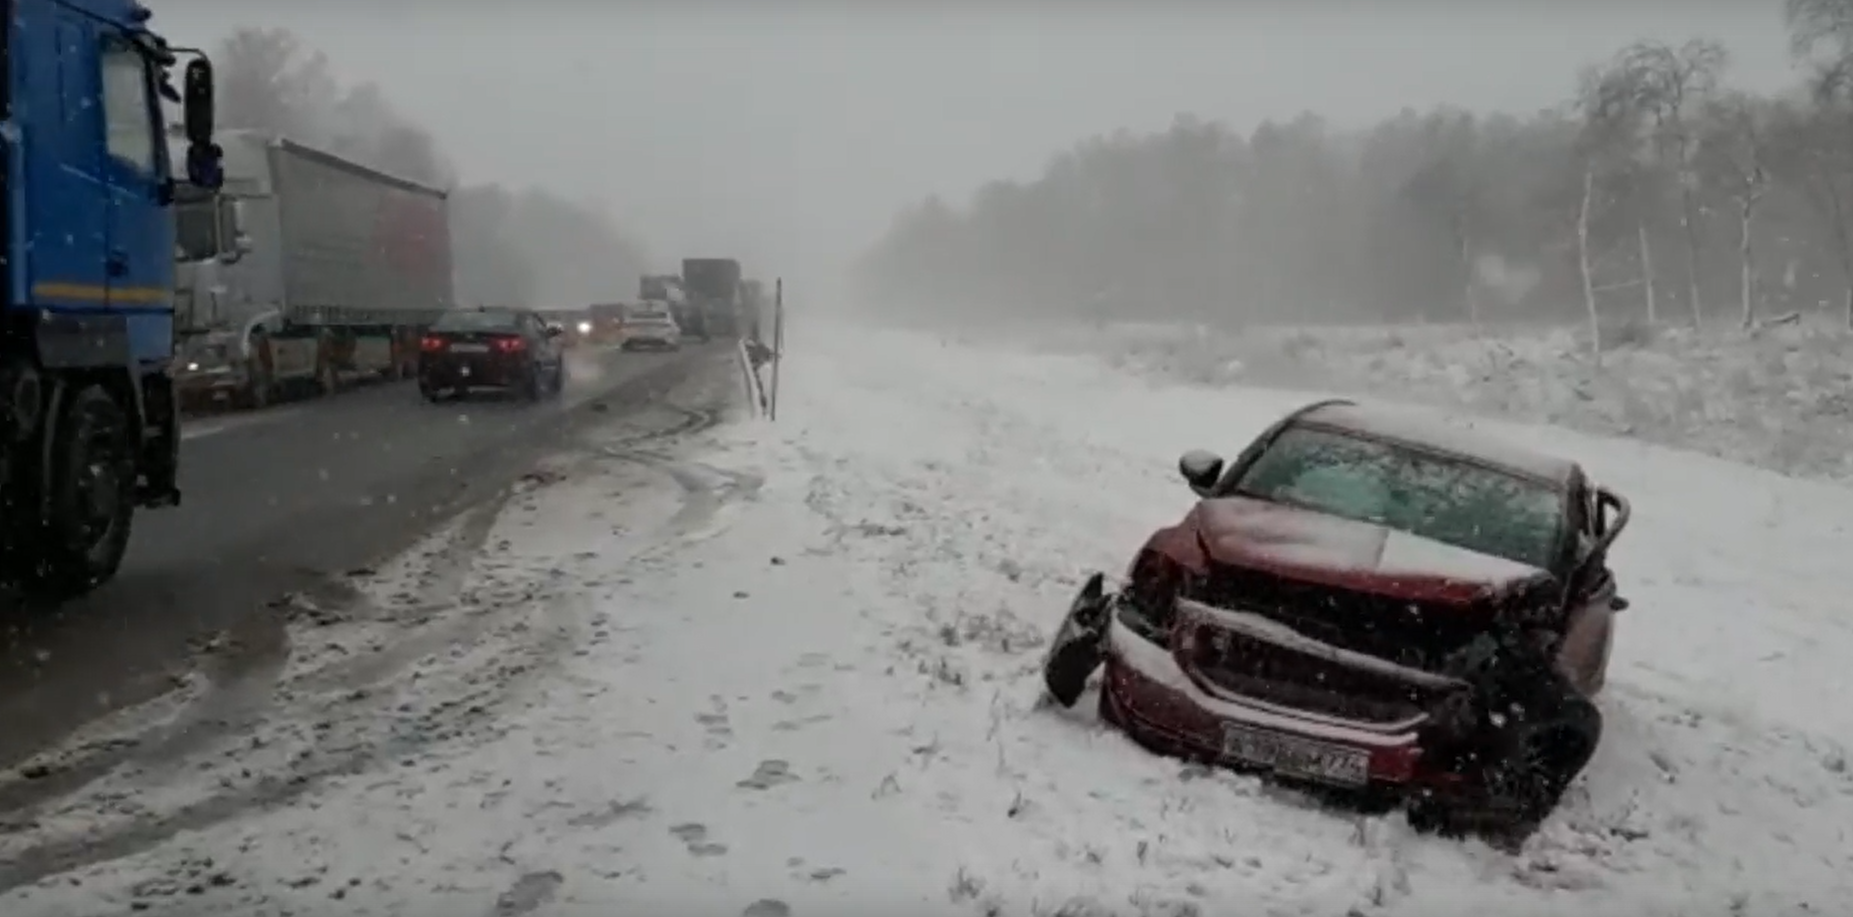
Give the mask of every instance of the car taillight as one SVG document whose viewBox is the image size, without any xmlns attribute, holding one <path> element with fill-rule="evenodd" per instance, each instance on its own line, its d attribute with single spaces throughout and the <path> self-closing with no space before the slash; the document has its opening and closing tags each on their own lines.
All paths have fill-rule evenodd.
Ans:
<svg viewBox="0 0 1853 917">
<path fill-rule="evenodd" d="M 526 349 L 526 343 L 524 339 L 517 337 L 498 338 L 495 342 L 495 346 L 497 350 L 506 353 L 518 352 Z"/>
<path fill-rule="evenodd" d="M 445 339 L 435 336 L 425 336 L 421 338 L 420 346 L 422 351 L 429 352 L 442 351 L 445 347 Z"/>
</svg>

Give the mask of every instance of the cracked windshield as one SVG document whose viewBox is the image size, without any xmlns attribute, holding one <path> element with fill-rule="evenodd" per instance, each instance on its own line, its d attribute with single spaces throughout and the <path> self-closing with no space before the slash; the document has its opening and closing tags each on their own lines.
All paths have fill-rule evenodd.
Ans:
<svg viewBox="0 0 1853 917">
<path fill-rule="evenodd" d="M 1139 917 L 1651 914 L 1792 917 L 1853 896 L 1849 579 L 1853 526 L 1853 0 L 1576 4 L 1359 3 L 761 4 L 217 0 L 0 0 L 0 236 L 0 833 L 0 913 L 8 917 L 706 914 L 751 917 Z"/>
</svg>

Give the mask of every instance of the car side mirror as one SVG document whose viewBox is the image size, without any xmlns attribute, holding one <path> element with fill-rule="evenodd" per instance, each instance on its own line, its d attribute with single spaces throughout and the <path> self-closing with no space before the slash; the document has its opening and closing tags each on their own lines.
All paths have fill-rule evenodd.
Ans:
<svg viewBox="0 0 1853 917">
<path fill-rule="evenodd" d="M 1223 473 L 1225 462 L 1221 456 L 1205 450 L 1192 450 L 1183 454 L 1178 461 L 1178 469 L 1180 474 L 1193 491 L 1200 496 L 1208 496 Z"/>
<path fill-rule="evenodd" d="M 1631 504 L 1624 498 L 1608 488 L 1596 488 L 1596 502 L 1598 539 L 1592 553 L 1606 553 L 1626 528 L 1631 518 Z"/>
<path fill-rule="evenodd" d="M 545 332 L 548 337 L 558 337 L 564 334 L 565 330 L 563 326 L 558 324 L 548 324 L 545 329 Z"/>
</svg>

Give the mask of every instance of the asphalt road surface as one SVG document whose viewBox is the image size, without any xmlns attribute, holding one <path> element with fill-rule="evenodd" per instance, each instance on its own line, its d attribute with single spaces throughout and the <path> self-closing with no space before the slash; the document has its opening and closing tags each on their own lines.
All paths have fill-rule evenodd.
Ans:
<svg viewBox="0 0 1853 917">
<path fill-rule="evenodd" d="M 334 576 L 373 564 L 409 546 L 441 520 L 503 488 L 587 420 L 636 408 L 694 372 L 726 371 L 727 347 L 712 345 L 667 354 L 582 352 L 564 397 L 530 404 L 483 394 L 461 403 L 426 404 L 409 383 L 385 384 L 264 411 L 202 419 L 188 428 L 182 450 L 182 506 L 138 513 L 130 551 L 119 576 L 96 592 L 56 610 L 9 611 L 0 649 L 0 768 L 14 764 L 94 718 L 170 689 L 200 636 L 232 627 L 290 591 L 313 590 Z"/>
</svg>

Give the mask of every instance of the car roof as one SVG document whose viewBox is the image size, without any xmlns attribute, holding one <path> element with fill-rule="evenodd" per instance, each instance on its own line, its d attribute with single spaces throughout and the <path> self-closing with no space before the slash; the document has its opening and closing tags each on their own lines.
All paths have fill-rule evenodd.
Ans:
<svg viewBox="0 0 1853 917">
<path fill-rule="evenodd" d="M 1297 415 L 1297 422 L 1357 434 L 1364 437 L 1397 441 L 1457 456 L 1516 474 L 1566 486 L 1579 475 L 1579 466 L 1573 461 L 1526 448 L 1461 423 L 1449 423 L 1434 414 L 1406 408 L 1334 400 L 1312 404 Z"/>
</svg>

